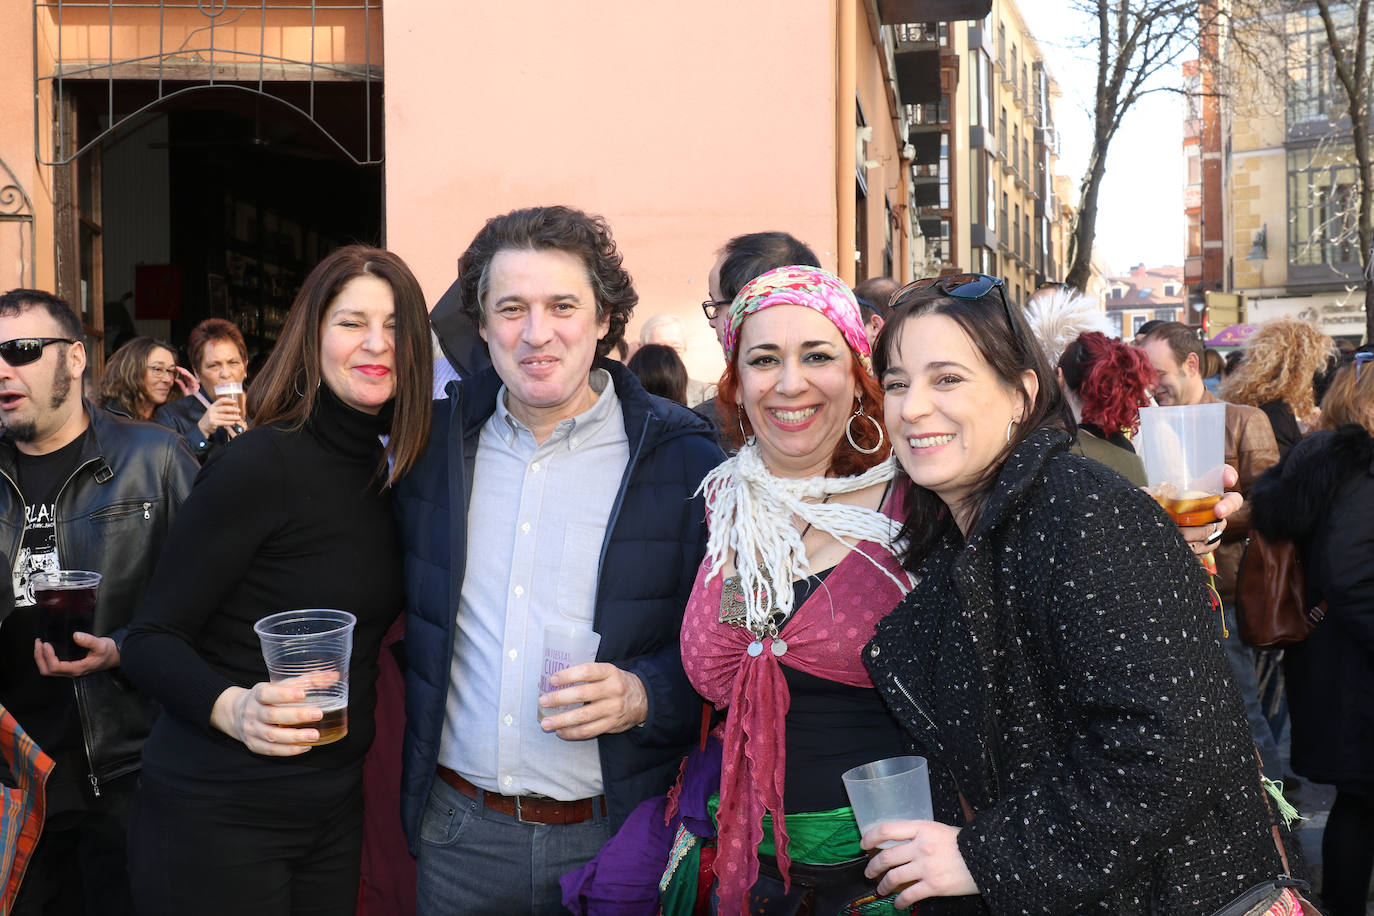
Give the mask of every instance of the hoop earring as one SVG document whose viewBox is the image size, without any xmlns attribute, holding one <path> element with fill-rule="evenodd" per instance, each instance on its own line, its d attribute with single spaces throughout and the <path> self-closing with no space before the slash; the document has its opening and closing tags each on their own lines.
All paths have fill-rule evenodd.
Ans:
<svg viewBox="0 0 1374 916">
<path fill-rule="evenodd" d="M 882 448 L 885 438 L 883 427 L 875 418 L 868 415 L 863 411 L 862 402 L 856 397 L 856 409 L 847 422 L 845 428 L 845 436 L 849 444 L 857 451 L 864 454 L 874 454 Z M 878 437 L 877 443 L 872 448 L 863 448 L 856 442 L 852 432 L 852 423 L 859 418 L 865 419 L 873 424 L 877 431 Z"/>
<path fill-rule="evenodd" d="M 1014 418 L 1009 420 L 1008 426 L 1006 431 L 1005 440 L 1008 445 L 1010 442 L 1012 430 L 1018 420 Z"/>
</svg>

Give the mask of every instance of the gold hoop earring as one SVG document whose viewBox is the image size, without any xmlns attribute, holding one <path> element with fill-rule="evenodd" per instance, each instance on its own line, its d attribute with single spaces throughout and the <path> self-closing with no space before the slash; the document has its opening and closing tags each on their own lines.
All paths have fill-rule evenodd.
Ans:
<svg viewBox="0 0 1374 916">
<path fill-rule="evenodd" d="M 857 451 L 864 454 L 874 454 L 882 448 L 885 440 L 884 430 L 881 423 L 864 412 L 862 402 L 856 397 L 856 409 L 847 422 L 845 428 L 845 436 L 849 444 Z M 877 431 L 878 437 L 877 443 L 872 448 L 863 448 L 855 440 L 852 430 L 852 423 L 859 418 L 866 419 L 873 424 Z"/>
</svg>

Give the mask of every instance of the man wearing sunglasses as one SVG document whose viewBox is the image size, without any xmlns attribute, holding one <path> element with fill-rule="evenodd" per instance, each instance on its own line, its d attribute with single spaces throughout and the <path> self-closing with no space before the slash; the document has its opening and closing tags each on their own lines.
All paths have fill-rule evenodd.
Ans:
<svg viewBox="0 0 1374 916">
<path fill-rule="evenodd" d="M 199 466 L 178 435 L 165 427 L 117 418 L 84 401 L 81 388 L 87 359 L 80 320 L 63 300 L 43 291 L 20 289 L 0 295 L 0 527 L 0 551 L 10 563 L 15 596 L 13 608 L 0 608 L 0 701 L 57 764 L 47 786 L 46 827 L 28 868 L 14 913 L 93 912 L 130 913 L 124 852 L 127 817 L 143 742 L 156 715 L 156 706 L 135 691 L 119 672 L 119 645 L 153 570 L 172 519 L 194 480 Z M 75 633 L 77 660 L 60 660 L 54 644 L 40 639 L 43 610 L 35 604 L 31 575 L 54 569 L 95 571 L 102 574 L 89 633 Z"/>
</svg>

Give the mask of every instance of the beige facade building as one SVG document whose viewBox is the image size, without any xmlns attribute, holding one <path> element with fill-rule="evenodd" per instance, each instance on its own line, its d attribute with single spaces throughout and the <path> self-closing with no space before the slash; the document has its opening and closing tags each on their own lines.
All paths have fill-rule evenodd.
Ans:
<svg viewBox="0 0 1374 916">
<path fill-rule="evenodd" d="M 716 249 L 734 234 L 783 229 L 810 243 L 827 266 L 852 282 L 883 274 L 902 281 L 955 266 L 1003 275 L 1016 300 L 1062 269 L 1065 210 L 1054 183 L 1053 81 L 1010 0 L 995 0 L 991 17 L 972 23 L 914 25 L 911 0 L 845 0 L 816 4 L 703 0 L 690 10 L 619 0 L 589 8 L 546 0 L 518 5 L 367 0 L 0 0 L 0 288 L 28 285 L 53 289 L 79 306 L 98 351 L 137 331 L 179 341 L 198 320 L 215 314 L 238 322 L 258 351 L 270 347 L 300 281 L 323 252 L 354 239 L 388 246 L 411 263 L 431 303 L 453 282 L 457 257 L 487 217 L 513 208 L 559 202 L 601 213 L 611 222 L 641 296 L 640 319 L 664 311 L 687 321 L 689 367 L 697 378 L 719 372 L 719 351 L 699 309 Z"/>
<path fill-rule="evenodd" d="M 916 204 L 926 242 L 926 272 L 970 270 L 1004 277 L 1009 297 L 1020 303 L 1043 282 L 1062 279 L 1073 212 L 1070 181 L 1058 172 L 1059 143 L 1052 108 L 1060 93 L 1037 43 L 1012 0 L 994 0 L 991 13 L 984 20 L 940 25 L 933 38 L 940 46 L 942 95 L 938 105 L 917 106 L 909 112 L 916 143 Z"/>
<path fill-rule="evenodd" d="M 1298 8 L 1255 28 L 1241 26 L 1240 40 L 1249 44 L 1249 53 L 1239 53 L 1234 45 L 1224 50 L 1225 96 L 1219 110 L 1223 176 L 1219 189 L 1224 230 L 1225 290 L 1241 296 L 1238 320 L 1254 324 L 1283 315 L 1312 319 L 1329 334 L 1361 343 L 1364 333 L 1363 283 L 1357 237 L 1358 187 L 1344 93 L 1336 81 L 1321 21 L 1313 8 Z M 1276 73 L 1257 69 L 1257 59 L 1284 68 Z M 1220 322 L 1212 321 L 1211 334 L 1221 330 Z"/>
</svg>

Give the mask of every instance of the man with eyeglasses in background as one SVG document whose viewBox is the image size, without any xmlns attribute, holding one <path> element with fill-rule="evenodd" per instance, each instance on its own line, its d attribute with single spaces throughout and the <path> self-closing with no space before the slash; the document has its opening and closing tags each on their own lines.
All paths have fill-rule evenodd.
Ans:
<svg viewBox="0 0 1374 916">
<path fill-rule="evenodd" d="M 715 332 L 723 350 L 729 307 L 738 292 L 751 280 L 778 267 L 799 265 L 820 268 L 819 259 L 811 248 L 790 234 L 779 231 L 764 231 L 737 236 L 724 243 L 708 276 L 708 297 L 701 305 L 706 318 Z M 693 406 L 695 412 L 709 421 L 717 432 L 717 443 L 728 455 L 733 453 L 722 434 L 714 400 L 710 399 Z"/>
<path fill-rule="evenodd" d="M 150 578 L 173 517 L 189 491 L 199 467 L 180 436 L 163 426 L 127 420 L 100 410 L 83 399 L 82 378 L 87 362 L 82 323 L 66 302 L 42 290 L 15 289 L 0 296 L 0 475 L 0 550 L 11 564 L 15 605 L 0 608 L 0 701 L 57 765 L 48 781 L 45 827 L 12 914 L 131 913 L 125 859 L 127 820 L 143 743 L 157 714 L 157 705 L 137 692 L 118 670 L 123 635 Z M 42 609 L 36 606 L 31 578 L 37 571 L 89 570 L 101 574 L 91 631 L 72 637 L 85 657 L 61 661 L 54 645 L 40 639 Z"/>
</svg>

